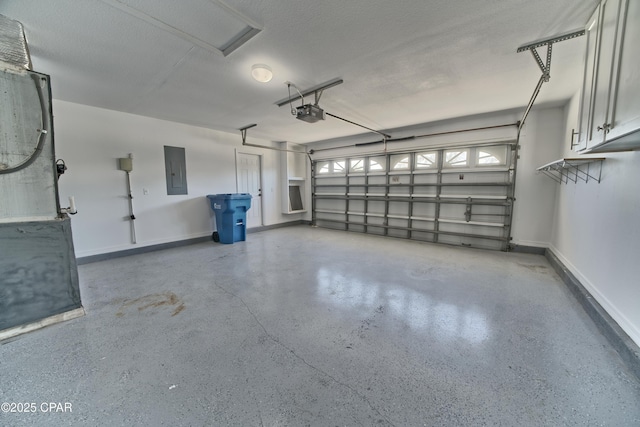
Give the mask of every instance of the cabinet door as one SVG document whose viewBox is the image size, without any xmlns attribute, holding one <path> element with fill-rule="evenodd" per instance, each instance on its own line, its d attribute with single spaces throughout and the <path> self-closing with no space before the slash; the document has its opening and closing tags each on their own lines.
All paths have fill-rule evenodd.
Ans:
<svg viewBox="0 0 640 427">
<path fill-rule="evenodd" d="M 610 104 L 610 109 L 607 122 L 611 124 L 611 130 L 606 139 L 612 139 L 640 129 L 640 0 L 624 0 L 621 10 L 621 22 L 618 33 L 618 52 L 615 61 L 616 68 L 614 68 L 615 79 Z"/>
<path fill-rule="evenodd" d="M 581 151 L 587 148 L 587 142 L 591 134 L 590 130 L 593 104 L 593 87 L 596 63 L 600 8 L 598 7 L 587 23 L 585 36 L 586 38 L 586 49 L 582 91 L 581 96 L 579 122 L 579 131 L 577 145 L 575 146 L 576 151 Z"/>
<path fill-rule="evenodd" d="M 606 134 L 610 126 L 607 120 L 610 95 L 612 92 L 612 82 L 614 58 L 616 50 L 616 46 L 620 9 L 622 0 L 603 0 L 600 6 L 600 25 L 597 64 L 594 84 L 593 99 L 593 107 L 592 122 L 589 131 L 591 133 L 587 141 L 588 148 L 592 148 L 604 142 Z"/>
</svg>

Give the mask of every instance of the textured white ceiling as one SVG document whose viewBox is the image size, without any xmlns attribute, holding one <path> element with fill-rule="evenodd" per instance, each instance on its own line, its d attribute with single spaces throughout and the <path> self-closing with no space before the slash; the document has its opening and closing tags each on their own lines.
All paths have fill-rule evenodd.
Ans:
<svg viewBox="0 0 640 427">
<path fill-rule="evenodd" d="M 329 112 L 377 129 L 390 129 L 449 118 L 526 106 L 541 73 L 530 53 L 515 53 L 518 45 L 583 27 L 598 0 L 224 0 L 226 4 L 263 30 L 227 57 L 192 43 L 185 34 L 216 46 L 243 28 L 244 23 L 214 0 L 55 0 L 1 0 L 0 13 L 24 24 L 35 70 L 51 75 L 54 98 L 63 100 L 233 132 L 246 124 L 259 124 L 249 131 L 251 136 L 280 141 L 309 142 L 362 133 L 362 129 L 331 118 L 312 125 L 293 118 L 287 106 L 280 108 L 273 103 L 287 96 L 286 80 L 304 89 L 340 76 L 345 83 L 325 91 L 319 105 Z M 583 58 L 584 37 L 554 44 L 551 81 L 543 87 L 538 103 L 563 103 L 578 90 Z M 254 63 L 267 63 L 274 71 L 273 81 L 263 84 L 251 80 L 250 69 Z M 144 13 L 150 20 L 140 19 L 112 5 L 117 3 Z M 159 21 L 166 27 L 149 23 Z"/>
</svg>

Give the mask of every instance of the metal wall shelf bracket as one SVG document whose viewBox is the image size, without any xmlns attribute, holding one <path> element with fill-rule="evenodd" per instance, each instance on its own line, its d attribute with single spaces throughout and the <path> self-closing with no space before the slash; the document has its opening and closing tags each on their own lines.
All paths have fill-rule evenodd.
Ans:
<svg viewBox="0 0 640 427">
<path fill-rule="evenodd" d="M 536 169 L 537 171 L 542 173 L 557 182 L 566 184 L 570 181 L 576 183 L 580 180 L 588 183 L 590 179 L 600 184 L 602 171 L 602 163 L 606 158 L 564 158 L 546 164 Z"/>
</svg>

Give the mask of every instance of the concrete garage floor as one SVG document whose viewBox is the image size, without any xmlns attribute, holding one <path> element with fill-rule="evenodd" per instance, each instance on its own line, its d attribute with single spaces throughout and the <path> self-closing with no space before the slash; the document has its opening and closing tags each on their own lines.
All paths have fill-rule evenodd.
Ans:
<svg viewBox="0 0 640 427">
<path fill-rule="evenodd" d="M 0 425 L 217 426 L 287 426 L 578 425 L 640 426 L 640 383 L 624 365 L 542 256 L 442 246 L 299 226 L 251 234 L 247 242 L 230 245 L 207 243 L 80 266 L 81 289 L 87 316 L 31 333 L 0 345 L 0 402 L 37 403 L 37 413 L 0 413 Z M 70 403 L 72 412 L 41 412 L 42 402 Z"/>
</svg>

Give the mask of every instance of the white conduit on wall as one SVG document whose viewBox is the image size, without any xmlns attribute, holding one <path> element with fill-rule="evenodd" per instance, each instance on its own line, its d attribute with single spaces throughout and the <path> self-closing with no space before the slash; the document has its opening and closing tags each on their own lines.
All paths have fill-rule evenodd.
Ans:
<svg viewBox="0 0 640 427">
<path fill-rule="evenodd" d="M 136 236 L 135 223 L 135 219 L 133 204 L 133 198 L 131 186 L 131 182 L 130 173 L 133 168 L 133 154 L 130 152 L 127 158 L 122 158 L 118 159 L 119 163 L 119 169 L 126 172 L 127 195 L 129 210 L 129 216 L 131 232 L 132 243 L 135 244 L 137 243 Z"/>
</svg>

